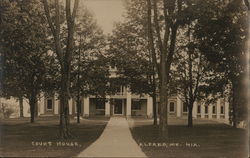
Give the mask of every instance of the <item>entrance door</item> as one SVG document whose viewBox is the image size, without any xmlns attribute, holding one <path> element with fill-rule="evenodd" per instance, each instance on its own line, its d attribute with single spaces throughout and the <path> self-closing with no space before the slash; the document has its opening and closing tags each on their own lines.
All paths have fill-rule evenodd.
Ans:
<svg viewBox="0 0 250 158">
<path fill-rule="evenodd" d="M 121 99 L 117 99 L 115 100 L 114 101 L 114 114 L 118 115 L 122 115 L 123 112 L 122 107 L 123 107 L 122 104 L 122 100 Z"/>
</svg>

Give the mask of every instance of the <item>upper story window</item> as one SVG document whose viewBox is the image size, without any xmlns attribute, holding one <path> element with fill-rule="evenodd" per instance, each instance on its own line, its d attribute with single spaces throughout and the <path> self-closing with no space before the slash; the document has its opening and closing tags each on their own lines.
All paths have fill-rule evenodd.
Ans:
<svg viewBox="0 0 250 158">
<path fill-rule="evenodd" d="M 201 111 L 201 105 L 198 105 L 197 108 L 197 113 L 199 113 L 200 115 Z"/>
<path fill-rule="evenodd" d="M 215 114 L 216 112 L 216 106 L 213 105 L 212 108 L 212 113 Z"/>
<path fill-rule="evenodd" d="M 224 106 L 221 106 L 220 109 L 220 113 L 223 114 L 224 114 Z"/>
<path fill-rule="evenodd" d="M 51 98 L 50 98 L 48 99 L 47 100 L 47 105 L 46 106 L 47 110 L 52 110 L 53 108 L 53 103 Z"/>
<path fill-rule="evenodd" d="M 208 106 L 205 106 L 205 114 L 208 114 Z"/>
<path fill-rule="evenodd" d="M 170 112 L 175 112 L 175 106 L 174 102 L 170 102 L 169 109 Z"/>
</svg>

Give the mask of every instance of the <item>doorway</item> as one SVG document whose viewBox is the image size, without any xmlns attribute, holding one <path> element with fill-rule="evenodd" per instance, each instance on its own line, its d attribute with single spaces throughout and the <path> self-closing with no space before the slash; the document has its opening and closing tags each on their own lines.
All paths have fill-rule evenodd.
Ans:
<svg viewBox="0 0 250 158">
<path fill-rule="evenodd" d="M 114 115 L 122 115 L 123 113 L 123 100 L 121 99 L 115 99 L 114 102 Z"/>
</svg>

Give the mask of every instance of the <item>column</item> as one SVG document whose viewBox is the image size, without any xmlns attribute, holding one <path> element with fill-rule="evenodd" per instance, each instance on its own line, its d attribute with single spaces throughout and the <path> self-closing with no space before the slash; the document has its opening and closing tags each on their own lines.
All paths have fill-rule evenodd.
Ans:
<svg viewBox="0 0 250 158">
<path fill-rule="evenodd" d="M 72 106 L 73 102 L 73 99 L 71 99 L 73 98 L 69 99 L 69 114 L 72 115 L 72 110 L 73 104 Z"/>
<path fill-rule="evenodd" d="M 181 106 L 182 102 L 179 95 L 177 95 L 176 109 L 177 111 L 177 117 L 181 117 Z"/>
<path fill-rule="evenodd" d="M 192 110 L 193 116 L 193 118 L 197 118 L 197 102 L 195 100 L 193 107 L 193 112 Z"/>
<path fill-rule="evenodd" d="M 131 92 L 128 91 L 127 93 L 126 104 L 126 111 L 127 117 L 130 117 L 131 115 Z"/>
<path fill-rule="evenodd" d="M 59 114 L 59 104 L 58 95 L 55 94 L 54 97 L 54 114 Z"/>
<path fill-rule="evenodd" d="M 201 118 L 205 118 L 205 104 L 203 102 L 201 105 Z"/>
<path fill-rule="evenodd" d="M 41 113 L 40 111 L 41 107 L 40 109 L 41 106 L 39 98 L 37 101 L 37 113 L 39 117 Z"/>
<path fill-rule="evenodd" d="M 153 116 L 153 101 L 152 96 L 151 98 L 148 94 L 147 99 L 147 116 L 148 118 L 152 118 Z"/>
<path fill-rule="evenodd" d="M 219 119 L 220 119 L 220 105 L 221 107 L 220 103 L 220 99 L 218 99 L 216 105 L 216 118 Z"/>
<path fill-rule="evenodd" d="M 224 116 L 225 114 L 225 120 L 228 121 L 229 119 L 229 102 L 227 101 L 225 101 L 224 112 L 225 112 Z"/>
<path fill-rule="evenodd" d="M 106 103 L 105 101 L 105 116 L 109 117 L 110 115 L 110 97 L 108 96 L 106 97 L 107 101 Z"/>
<path fill-rule="evenodd" d="M 90 107 L 89 102 L 89 97 L 84 97 L 84 110 L 83 115 L 84 117 L 88 117 L 89 115 L 89 105 Z"/>
<path fill-rule="evenodd" d="M 44 114 L 45 112 L 45 97 L 43 92 L 41 99 L 40 100 L 40 114 Z"/>
<path fill-rule="evenodd" d="M 213 105 L 209 105 L 208 108 L 208 118 L 211 119 L 212 119 L 212 111 Z"/>
</svg>

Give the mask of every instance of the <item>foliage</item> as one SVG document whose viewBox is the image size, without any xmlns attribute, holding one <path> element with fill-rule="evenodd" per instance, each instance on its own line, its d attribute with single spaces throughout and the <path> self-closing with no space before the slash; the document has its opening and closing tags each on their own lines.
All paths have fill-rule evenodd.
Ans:
<svg viewBox="0 0 250 158">
<path fill-rule="evenodd" d="M 51 75 L 49 72 L 51 68 L 50 61 L 51 57 L 48 55 L 48 51 L 50 44 L 48 37 L 48 31 L 47 27 L 45 23 L 45 17 L 43 16 L 42 7 L 40 1 L 26 0 L 18 1 L 4 1 L 0 4 L 4 8 L 1 17 L 1 23 L 0 27 L 2 31 L 0 35 L 1 37 L 1 56 L 3 63 L 2 95 L 6 97 L 12 96 L 17 97 L 25 97 L 29 100 L 31 108 L 34 108 L 37 98 L 40 93 L 45 87 L 47 80 L 48 76 Z"/>
<path fill-rule="evenodd" d="M 195 30 L 195 35 L 199 41 L 199 48 L 202 53 L 206 56 L 206 58 L 211 64 L 209 65 L 212 70 L 219 75 L 211 80 L 213 86 L 211 90 L 221 92 L 229 90 L 230 94 L 230 100 L 234 117 L 234 122 L 236 122 L 236 118 L 245 117 L 246 99 L 244 93 L 244 84 L 243 80 L 246 73 L 246 57 L 247 53 L 246 49 L 248 30 L 247 20 L 248 14 L 245 7 L 242 3 L 242 1 L 238 1 L 234 0 L 228 2 L 226 1 L 219 1 L 217 2 L 209 0 L 207 1 L 201 1 L 200 16 L 199 16 Z"/>
<path fill-rule="evenodd" d="M 8 118 L 13 114 L 14 112 L 15 114 L 15 109 L 12 108 L 14 107 L 4 103 L 1 103 L 0 108 L 0 118 L 5 118 L 3 119 Z"/>
<path fill-rule="evenodd" d="M 117 68 L 120 81 L 121 85 L 129 86 L 132 93 L 141 94 L 150 94 L 154 91 L 153 84 L 150 80 L 151 76 L 156 73 L 152 69 L 152 65 L 150 62 L 149 49 L 147 33 L 147 10 L 144 8 L 147 8 L 147 2 L 135 0 L 127 1 L 126 7 L 127 13 L 125 14 L 126 22 L 117 23 L 113 32 L 112 36 L 109 37 L 110 48 L 109 49 L 109 56 L 110 60 L 112 66 Z"/>
<path fill-rule="evenodd" d="M 98 26 L 96 22 L 91 14 L 86 8 L 81 8 L 81 15 L 78 15 L 76 22 L 76 34 L 75 36 L 77 45 L 75 47 L 73 56 L 72 67 L 72 76 L 76 76 L 70 80 L 72 80 L 72 92 L 73 96 L 76 96 L 78 91 L 80 91 L 80 95 L 87 95 L 104 96 L 107 92 L 107 85 L 109 73 L 108 68 L 108 62 L 105 56 L 107 43 L 104 35 L 102 31 Z"/>
</svg>

